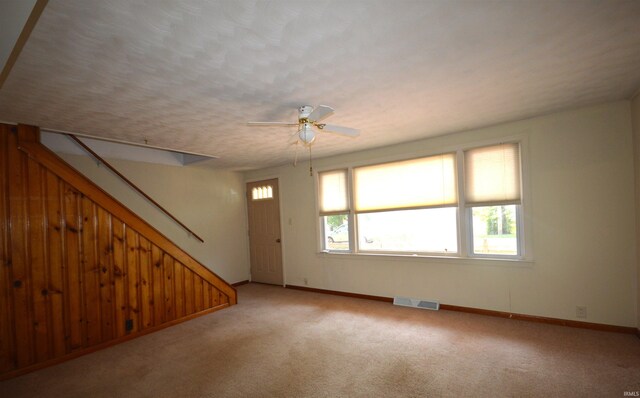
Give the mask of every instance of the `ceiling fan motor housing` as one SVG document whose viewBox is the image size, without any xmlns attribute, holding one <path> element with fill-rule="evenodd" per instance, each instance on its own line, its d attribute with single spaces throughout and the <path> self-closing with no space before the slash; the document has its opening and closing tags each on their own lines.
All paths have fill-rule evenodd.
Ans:
<svg viewBox="0 0 640 398">
<path fill-rule="evenodd" d="M 306 105 L 305 106 L 301 106 L 298 110 L 299 110 L 299 119 L 307 118 L 312 112 L 314 108 L 312 106 Z"/>
</svg>

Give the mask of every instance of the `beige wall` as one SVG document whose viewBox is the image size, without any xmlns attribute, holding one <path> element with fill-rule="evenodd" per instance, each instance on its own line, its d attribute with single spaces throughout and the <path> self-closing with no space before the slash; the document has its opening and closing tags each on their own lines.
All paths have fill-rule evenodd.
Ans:
<svg viewBox="0 0 640 398">
<path fill-rule="evenodd" d="M 110 159 L 112 165 L 202 238 L 206 242 L 202 243 L 191 236 L 176 223 L 158 210 L 137 193 L 129 188 L 103 166 L 99 166 L 91 158 L 75 155 L 58 154 L 64 159 L 151 224 L 179 246 L 230 283 L 247 280 L 249 275 L 248 248 L 243 178 L 240 173 L 213 170 L 195 166 L 183 167 Z"/>
<path fill-rule="evenodd" d="M 631 104 L 632 126 L 633 126 L 634 148 L 635 172 L 636 203 L 636 218 L 637 232 L 636 249 L 640 251 L 640 95 L 636 95 Z M 640 252 L 638 252 L 637 267 L 637 327 L 640 331 Z"/>
<path fill-rule="evenodd" d="M 453 260 L 318 254 L 314 182 L 308 173 L 308 165 L 286 166 L 244 173 L 247 181 L 276 176 L 280 181 L 283 227 L 283 242 L 286 284 L 303 285 L 306 278 L 310 287 L 384 296 L 402 295 L 438 300 L 442 303 L 566 319 L 576 319 L 576 306 L 587 306 L 588 317 L 585 321 L 626 326 L 636 326 L 637 279 L 633 157 L 629 102 L 624 101 L 554 114 L 523 121 L 314 161 L 314 170 L 413 156 L 518 134 L 528 137 L 528 168 L 530 176 L 530 193 L 526 221 L 532 232 L 534 255 L 532 263 L 508 264 L 493 261 Z M 366 140 L 366 131 L 357 139 Z"/>
</svg>

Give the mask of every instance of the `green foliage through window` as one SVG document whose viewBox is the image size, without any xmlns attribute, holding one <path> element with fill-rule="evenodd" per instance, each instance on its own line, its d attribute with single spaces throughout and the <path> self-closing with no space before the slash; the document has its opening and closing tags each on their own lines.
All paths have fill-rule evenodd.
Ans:
<svg viewBox="0 0 640 398">
<path fill-rule="evenodd" d="M 335 215 L 327 216 L 327 223 L 329 226 L 331 230 L 333 230 L 338 227 L 346 223 L 347 221 L 347 216 L 348 215 L 345 214 L 341 215 Z"/>
<path fill-rule="evenodd" d="M 486 226 L 486 235 L 490 236 L 493 235 L 510 235 L 514 233 L 516 229 L 515 226 L 516 221 L 512 206 L 488 206 L 486 207 L 477 208 L 480 217 Z"/>
</svg>

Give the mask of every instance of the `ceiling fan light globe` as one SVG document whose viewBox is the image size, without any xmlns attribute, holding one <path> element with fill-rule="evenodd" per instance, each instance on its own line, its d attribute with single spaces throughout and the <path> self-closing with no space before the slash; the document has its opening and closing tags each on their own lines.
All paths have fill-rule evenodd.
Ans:
<svg viewBox="0 0 640 398">
<path fill-rule="evenodd" d="M 304 124 L 298 133 L 298 136 L 301 142 L 307 146 L 312 144 L 316 137 L 316 134 L 311 127 L 312 126 L 308 123 L 304 123 Z"/>
</svg>

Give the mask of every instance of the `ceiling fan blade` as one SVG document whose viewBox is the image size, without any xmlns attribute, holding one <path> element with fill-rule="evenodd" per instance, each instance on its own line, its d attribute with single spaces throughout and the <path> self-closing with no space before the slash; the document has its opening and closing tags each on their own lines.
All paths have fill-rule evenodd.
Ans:
<svg viewBox="0 0 640 398">
<path fill-rule="evenodd" d="M 334 113 L 334 109 L 328 106 L 322 105 L 318 105 L 308 117 L 309 120 L 313 122 L 317 122 L 322 120 Z"/>
<path fill-rule="evenodd" d="M 298 123 L 282 122 L 248 122 L 247 125 L 252 126 L 298 126 Z"/>
<path fill-rule="evenodd" d="M 347 136 L 355 137 L 359 135 L 360 131 L 357 129 L 350 128 L 341 126 L 325 124 L 321 127 L 322 131 L 335 133 Z"/>
</svg>

